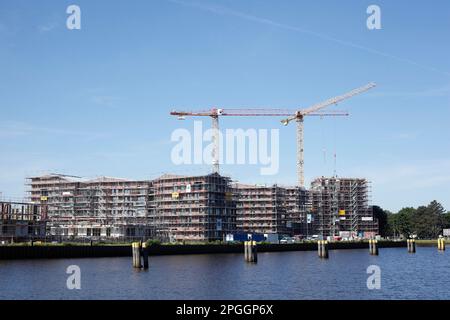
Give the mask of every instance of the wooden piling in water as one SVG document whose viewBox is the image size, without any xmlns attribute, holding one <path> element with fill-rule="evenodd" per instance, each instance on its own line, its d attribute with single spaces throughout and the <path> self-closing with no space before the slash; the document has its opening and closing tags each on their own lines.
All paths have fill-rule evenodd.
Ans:
<svg viewBox="0 0 450 320">
<path fill-rule="evenodd" d="M 256 263 L 257 261 L 257 246 L 256 241 L 245 241 L 244 244 L 244 257 L 246 262 Z"/>
<path fill-rule="evenodd" d="M 319 240 L 318 243 L 318 256 L 321 258 L 327 259 L 329 258 L 329 254 L 328 241 L 323 240 Z"/>
<path fill-rule="evenodd" d="M 132 245 L 133 266 L 135 268 L 141 268 L 141 264 L 140 249 L 140 243 L 138 242 L 133 242 Z"/>
<path fill-rule="evenodd" d="M 319 240 L 318 243 L 318 254 L 319 258 L 322 258 L 322 240 Z"/>
<path fill-rule="evenodd" d="M 441 251 L 445 251 L 446 247 L 445 249 L 445 239 L 443 238 L 439 238 L 438 241 L 438 250 Z"/>
<path fill-rule="evenodd" d="M 407 243 L 408 253 L 416 253 L 416 244 L 415 239 L 407 239 Z"/>
<path fill-rule="evenodd" d="M 145 270 L 149 268 L 149 263 L 147 243 L 145 241 L 142 245 L 142 251 L 141 249 L 143 262 L 143 267 Z"/>
<path fill-rule="evenodd" d="M 369 239 L 369 251 L 370 255 L 379 255 L 378 242 L 377 240 L 373 239 Z"/>
<path fill-rule="evenodd" d="M 257 263 L 257 246 L 256 241 L 252 241 L 251 244 L 251 261 L 249 262 Z"/>
<path fill-rule="evenodd" d="M 329 257 L 329 250 L 328 241 L 324 241 L 323 246 L 323 250 L 322 248 L 323 253 L 323 257 L 324 259 L 328 259 Z"/>
<path fill-rule="evenodd" d="M 135 246 L 136 248 L 136 243 L 134 242 L 132 242 L 132 264 L 135 269 L 136 267 L 136 251 Z"/>
<path fill-rule="evenodd" d="M 244 260 L 247 261 L 248 261 L 248 241 L 244 241 Z"/>
</svg>

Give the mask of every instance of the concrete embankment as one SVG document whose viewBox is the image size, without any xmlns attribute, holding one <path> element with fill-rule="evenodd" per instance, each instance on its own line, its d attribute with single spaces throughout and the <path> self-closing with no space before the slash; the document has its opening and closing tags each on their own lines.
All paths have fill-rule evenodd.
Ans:
<svg viewBox="0 0 450 320">
<path fill-rule="evenodd" d="M 93 246 L 50 246 L 0 246 L 0 260 L 21 259 L 45 259 L 68 258 L 120 257 L 132 256 L 132 250 L 131 246 L 122 245 L 122 246 L 113 245 Z M 200 244 L 196 245 L 153 245 L 149 246 L 148 251 L 149 255 L 172 255 L 195 254 L 214 254 L 237 253 L 244 253 L 244 248 L 243 244 Z M 276 252 L 299 251 L 313 251 L 317 250 L 317 243 L 298 243 L 294 244 L 258 244 L 258 252 Z M 329 250 L 354 249 L 368 249 L 368 242 L 336 242 L 334 243 L 329 243 Z M 379 248 L 385 248 L 406 247 L 406 241 L 399 242 L 379 241 Z"/>
</svg>

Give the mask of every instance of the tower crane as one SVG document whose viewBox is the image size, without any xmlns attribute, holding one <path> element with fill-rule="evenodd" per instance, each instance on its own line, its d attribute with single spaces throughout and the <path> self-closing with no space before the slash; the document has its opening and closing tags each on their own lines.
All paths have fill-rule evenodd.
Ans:
<svg viewBox="0 0 450 320">
<path fill-rule="evenodd" d="M 213 107 L 212 109 L 200 111 L 174 111 L 170 112 L 170 115 L 177 116 L 179 120 L 184 120 L 188 117 L 210 117 L 212 120 L 213 137 L 212 138 L 212 166 L 213 164 L 212 173 L 219 173 L 219 117 L 226 116 L 233 116 L 258 117 L 262 116 L 271 117 L 291 117 L 297 114 L 297 110 L 285 109 L 272 109 L 268 108 L 250 109 L 226 108 L 221 108 Z M 335 110 L 326 112 L 316 111 L 312 111 L 308 113 L 308 116 L 348 116 L 348 113 L 344 111 Z"/>
<path fill-rule="evenodd" d="M 297 124 L 297 167 L 296 165 L 297 173 L 298 184 L 300 187 L 304 187 L 304 117 L 314 115 L 322 109 L 328 106 L 337 104 L 342 101 L 369 90 L 377 85 L 374 83 L 370 83 L 366 85 L 353 90 L 345 94 L 332 98 L 320 103 L 311 106 L 307 108 L 296 111 L 294 115 L 288 117 L 288 118 L 281 120 L 281 123 L 286 126 L 292 121 L 295 120 Z"/>
</svg>

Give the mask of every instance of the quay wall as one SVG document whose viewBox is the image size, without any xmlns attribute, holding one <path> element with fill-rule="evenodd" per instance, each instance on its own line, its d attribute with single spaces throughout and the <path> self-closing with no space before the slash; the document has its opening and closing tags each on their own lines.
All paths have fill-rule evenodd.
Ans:
<svg viewBox="0 0 450 320">
<path fill-rule="evenodd" d="M 45 246 L 0 246 L 0 260 L 27 259 L 53 259 L 76 258 L 115 257 L 132 257 L 132 252 L 131 245 L 102 245 L 84 246 L 78 245 L 74 246 L 49 245 Z M 244 253 L 244 248 L 243 244 L 189 244 L 185 245 L 152 245 L 147 249 L 150 256 L 167 255 L 200 254 L 211 254 Z M 317 250 L 317 243 L 296 243 L 294 244 L 258 244 L 257 248 L 258 252 L 276 252 L 299 251 L 313 251 Z M 330 250 L 368 249 L 368 242 L 335 242 L 328 245 Z M 387 248 L 406 247 L 406 241 L 401 241 L 394 242 L 390 241 L 379 241 L 379 248 Z"/>
</svg>

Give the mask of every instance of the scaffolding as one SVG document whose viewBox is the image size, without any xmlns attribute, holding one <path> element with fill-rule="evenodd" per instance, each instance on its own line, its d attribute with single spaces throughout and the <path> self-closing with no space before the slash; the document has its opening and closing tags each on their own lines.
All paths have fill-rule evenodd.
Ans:
<svg viewBox="0 0 450 320">
<path fill-rule="evenodd" d="M 370 204 L 370 182 L 362 178 L 321 177 L 313 181 L 311 185 L 312 211 L 314 215 L 314 224 L 316 232 L 323 237 L 334 237 L 339 236 L 345 238 L 368 237 L 372 237 L 377 233 L 378 227 L 376 219 L 374 219 L 372 207 Z"/>
<path fill-rule="evenodd" d="M 287 235 L 299 235 L 304 233 L 308 207 L 308 193 L 303 187 L 286 187 L 277 185 L 265 186 L 255 185 L 235 184 L 235 193 L 237 201 L 237 230 L 244 232 L 252 232 L 266 234 L 272 233 Z"/>
<path fill-rule="evenodd" d="M 105 177 L 89 180 L 82 179 L 78 177 L 52 174 L 44 176 L 28 178 L 29 192 L 31 202 L 40 204 L 48 216 L 51 235 L 58 235 L 72 237 L 82 236 L 115 237 L 152 237 L 154 227 L 150 224 L 149 214 L 152 210 L 152 204 L 153 200 L 151 182 L 146 180 L 139 181 Z"/>
<path fill-rule="evenodd" d="M 233 232 L 236 226 L 236 209 L 232 191 L 230 178 L 221 176 L 216 173 L 207 175 L 197 176 L 164 175 L 153 181 L 154 199 L 155 207 L 152 216 L 152 221 L 157 227 L 156 231 L 159 238 L 171 241 L 212 241 L 225 239 L 226 234 Z"/>
<path fill-rule="evenodd" d="M 287 233 L 286 190 L 276 185 L 270 186 L 258 186 L 252 185 L 236 184 L 234 188 L 237 201 L 237 231 L 267 234 L 283 234 Z"/>
<path fill-rule="evenodd" d="M 151 238 L 166 241 L 214 241 L 226 239 L 226 235 L 238 231 L 252 233 L 310 236 L 316 234 L 326 237 L 331 236 L 340 236 L 344 238 L 367 237 L 374 236 L 378 229 L 377 221 L 373 217 L 370 201 L 370 184 L 366 179 L 352 178 L 319 178 L 313 181 L 309 190 L 300 187 L 273 185 L 247 185 L 232 182 L 230 178 L 214 173 L 200 176 L 165 175 L 153 180 L 130 180 L 106 177 L 88 180 L 77 177 L 54 174 L 28 178 L 30 201 L 40 206 L 41 220 L 47 220 L 51 235 L 74 237 L 108 237 Z"/>
<path fill-rule="evenodd" d="M 38 205 L 26 202 L 22 202 L 0 201 L 0 239 L 4 240 L 28 238 L 37 238 L 45 236 L 46 222 L 42 218 L 41 207 Z"/>
</svg>

